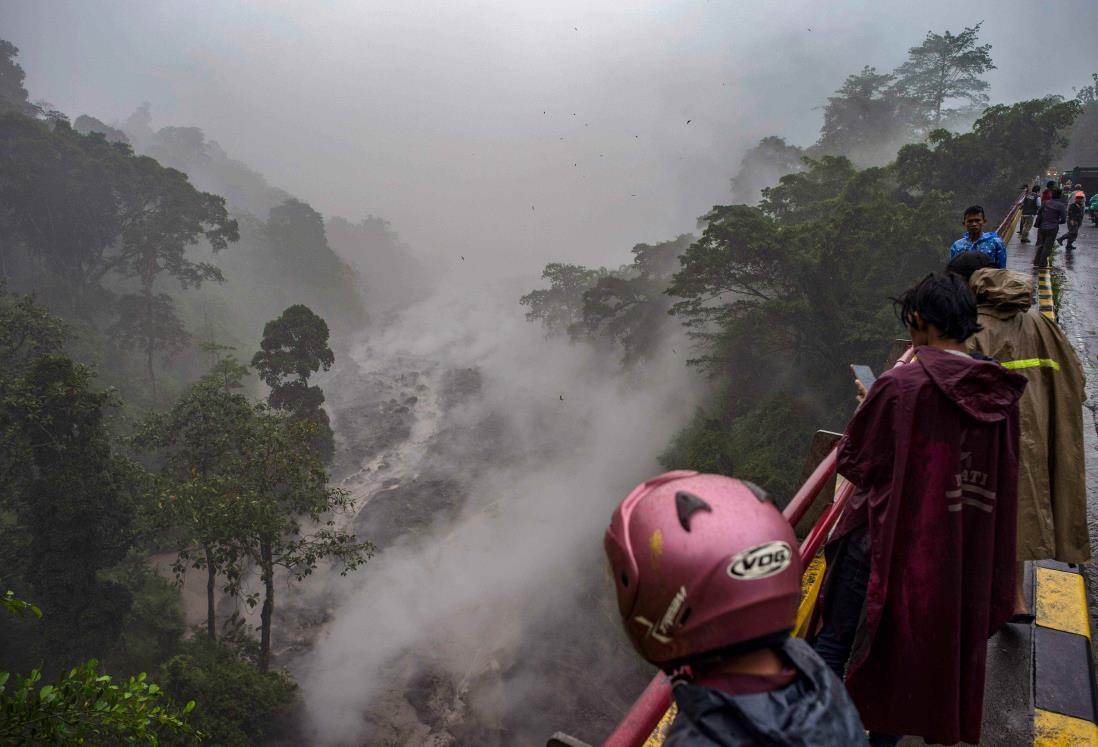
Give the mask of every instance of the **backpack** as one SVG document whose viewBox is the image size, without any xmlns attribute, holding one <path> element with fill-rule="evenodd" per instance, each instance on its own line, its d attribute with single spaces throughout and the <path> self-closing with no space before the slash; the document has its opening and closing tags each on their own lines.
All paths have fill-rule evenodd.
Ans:
<svg viewBox="0 0 1098 747">
<path fill-rule="evenodd" d="M 1031 212 L 1036 213 L 1037 195 L 1031 192 L 1023 198 L 1022 210 L 1024 214 L 1031 214 Z"/>
</svg>

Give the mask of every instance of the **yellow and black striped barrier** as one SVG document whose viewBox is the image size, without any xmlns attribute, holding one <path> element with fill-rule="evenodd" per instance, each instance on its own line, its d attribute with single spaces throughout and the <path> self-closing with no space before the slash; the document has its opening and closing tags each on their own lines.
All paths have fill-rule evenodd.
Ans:
<svg viewBox="0 0 1098 747">
<path fill-rule="evenodd" d="M 1048 267 L 1038 268 L 1038 296 L 1039 308 L 1042 315 L 1054 321 L 1056 320 L 1055 304 L 1051 279 L 1051 272 Z"/>
<path fill-rule="evenodd" d="M 1091 634 L 1084 578 L 1079 568 L 1054 561 L 1037 561 L 1034 565 L 1034 604 L 1036 623 L 1033 632 L 1034 747 L 1080 747 L 1084 745 L 1098 745 L 1093 671 L 1091 661 Z"/>
</svg>

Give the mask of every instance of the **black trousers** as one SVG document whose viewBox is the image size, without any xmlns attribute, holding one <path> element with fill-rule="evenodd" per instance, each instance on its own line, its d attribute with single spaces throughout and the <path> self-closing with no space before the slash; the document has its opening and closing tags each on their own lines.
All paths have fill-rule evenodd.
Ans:
<svg viewBox="0 0 1098 747">
<path fill-rule="evenodd" d="M 1058 231 L 1058 227 L 1050 229 L 1038 229 L 1036 248 L 1036 252 L 1033 263 L 1035 267 L 1043 267 L 1047 265 L 1052 246 L 1055 241 Z"/>
<path fill-rule="evenodd" d="M 813 645 L 820 657 L 842 681 L 862 618 L 870 573 L 870 540 L 867 526 L 851 532 L 840 540 L 833 552 L 828 553 L 828 582 L 823 613 L 823 626 Z M 870 732 L 869 743 L 871 747 L 894 747 L 901 737 Z"/>
<path fill-rule="evenodd" d="M 1066 239 L 1066 248 L 1070 249 L 1074 247 L 1074 240 L 1078 237 L 1080 225 L 1079 221 L 1068 220 L 1067 225 L 1067 233 L 1062 238 Z"/>
</svg>

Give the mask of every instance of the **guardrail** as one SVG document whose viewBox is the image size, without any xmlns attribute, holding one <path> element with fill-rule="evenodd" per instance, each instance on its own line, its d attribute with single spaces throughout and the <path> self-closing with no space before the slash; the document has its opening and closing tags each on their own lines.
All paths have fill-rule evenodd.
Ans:
<svg viewBox="0 0 1098 747">
<path fill-rule="evenodd" d="M 662 744 L 662 738 L 657 729 L 666 718 L 672 703 L 670 686 L 667 677 L 661 673 L 652 680 L 617 727 L 602 743 L 602 747 L 639 747 Z M 794 527 L 805 516 L 815 503 L 823 490 L 837 474 L 838 445 L 825 456 L 783 510 L 783 514 Z M 840 516 L 855 487 L 850 483 L 840 479 L 833 501 L 825 508 L 800 546 L 800 553 L 807 577 L 812 562 L 820 552 L 824 543 Z M 1023 190 L 995 230 L 1004 242 L 1010 241 L 1016 226 L 1022 200 L 1025 195 Z M 802 607 L 809 607 L 798 612 L 797 621 L 809 619 L 816 600 L 814 590 L 810 588 L 802 599 Z M 896 366 L 908 363 L 913 357 L 913 349 L 909 348 L 896 362 Z M 817 582 L 821 569 L 817 566 L 814 570 Z"/>
<path fill-rule="evenodd" d="M 651 681 L 624 719 L 603 743 L 603 747 L 640 747 L 648 741 L 671 705 L 671 690 L 667 677 L 661 673 Z M 836 444 L 827 454 L 783 510 L 783 514 L 794 527 L 818 499 L 823 490 L 837 474 L 838 448 Z M 803 565 L 807 570 L 811 561 L 816 557 L 841 514 L 855 487 L 849 482 L 841 481 L 833 500 L 825 509 L 801 544 L 800 553 Z M 798 619 L 802 619 L 811 613 L 811 607 L 815 602 L 815 595 L 809 594 L 802 601 L 802 605 L 808 603 L 810 609 L 798 611 Z M 909 348 L 894 365 L 908 364 L 913 355 L 913 350 Z"/>
</svg>

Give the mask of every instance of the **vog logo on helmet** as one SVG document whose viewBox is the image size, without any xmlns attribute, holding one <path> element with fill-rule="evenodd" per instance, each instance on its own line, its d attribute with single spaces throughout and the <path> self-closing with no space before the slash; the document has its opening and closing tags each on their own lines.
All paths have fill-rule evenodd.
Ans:
<svg viewBox="0 0 1098 747">
<path fill-rule="evenodd" d="M 753 580 L 765 578 L 778 574 L 790 565 L 792 557 L 792 552 L 789 544 L 783 541 L 773 541 L 752 547 L 732 557 L 727 573 L 734 578 L 744 580 Z"/>
</svg>

